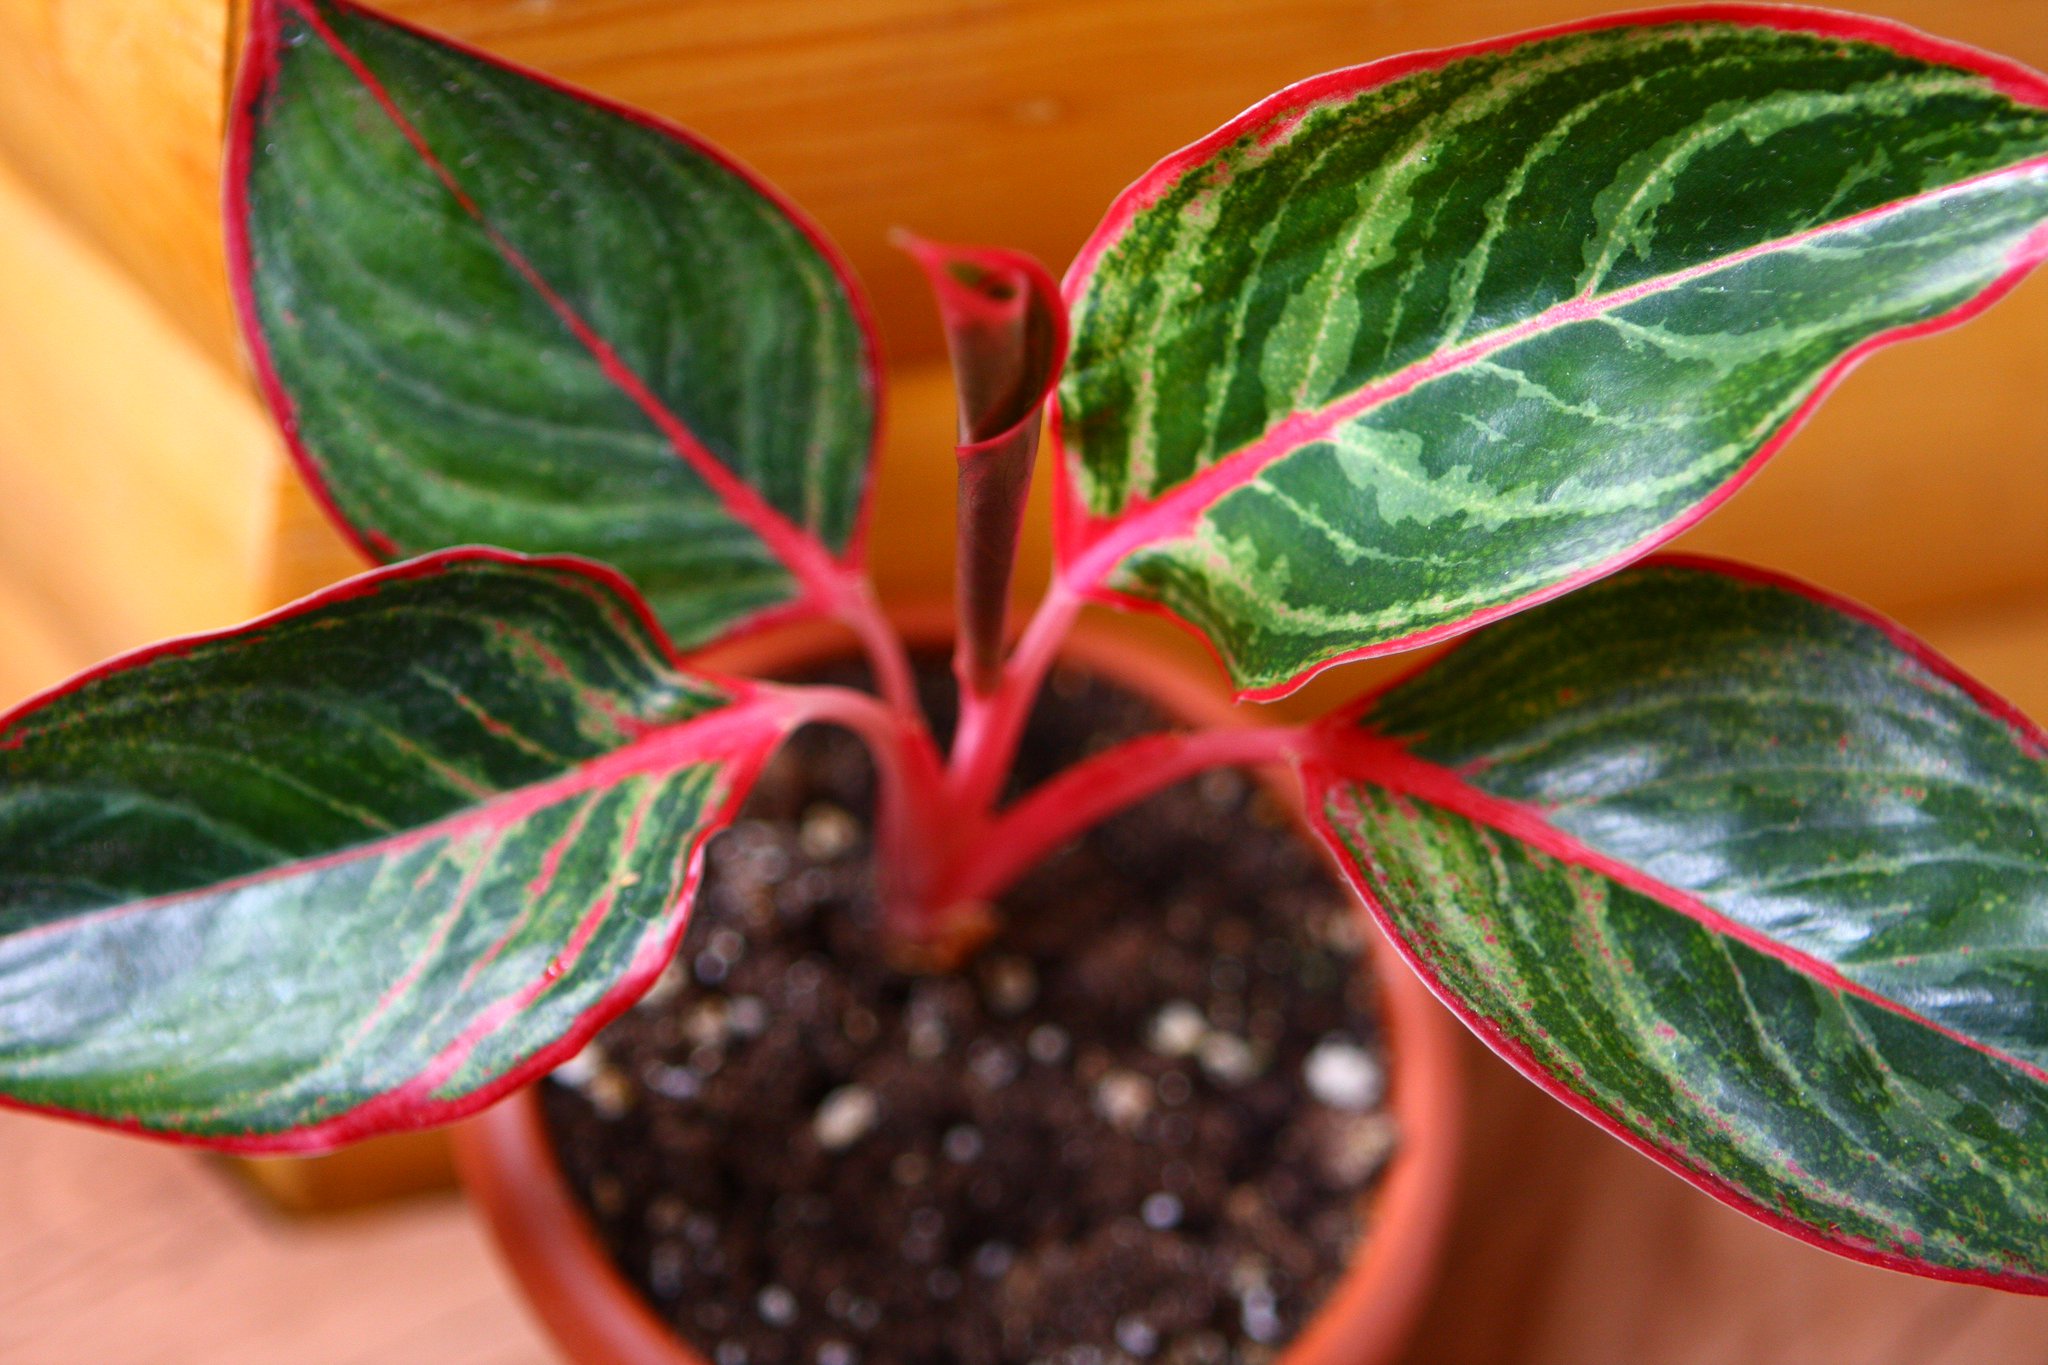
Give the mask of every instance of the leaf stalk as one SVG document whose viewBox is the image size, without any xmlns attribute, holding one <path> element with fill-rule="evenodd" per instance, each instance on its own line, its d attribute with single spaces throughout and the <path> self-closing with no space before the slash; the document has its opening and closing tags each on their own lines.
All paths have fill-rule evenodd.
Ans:
<svg viewBox="0 0 2048 1365">
<path fill-rule="evenodd" d="M 1296 760 L 1313 739 L 1309 729 L 1248 725 L 1214 730 L 1149 734 L 1124 742 L 1071 767 L 1037 787 L 998 816 L 945 883 L 945 896 L 956 902 L 979 903 L 993 898 L 1056 850 L 1104 820 L 1186 778 L 1219 766 L 1255 766 Z"/>
</svg>

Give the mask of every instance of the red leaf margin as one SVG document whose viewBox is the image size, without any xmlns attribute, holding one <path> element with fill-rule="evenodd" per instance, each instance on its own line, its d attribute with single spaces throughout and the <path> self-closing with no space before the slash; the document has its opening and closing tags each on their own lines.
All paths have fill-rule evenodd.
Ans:
<svg viewBox="0 0 2048 1365">
<path fill-rule="evenodd" d="M 1332 789 L 1342 782 L 1374 782 L 1371 772 L 1339 772 L 1327 754 L 1308 757 L 1299 769 L 1309 821 L 1392 950 L 1432 994 L 1490 1050 L 1550 1097 L 1641 1155 L 1720 1202 L 1787 1236 L 1851 1260 L 1904 1274 L 2048 1297 L 2048 1274 L 2020 1274 L 1933 1265 L 1891 1248 L 1847 1237 L 1788 1216 L 1721 1177 L 1689 1165 L 1640 1136 L 1571 1087 L 1487 1017 L 1468 1006 L 1436 976 L 1359 875 L 1323 812 Z M 1641 567 L 1696 570 L 1791 593 L 1874 628 L 1916 664 L 1959 690 L 2010 730 L 2018 746 L 2033 757 L 2048 758 L 2048 732 L 2000 693 L 1979 681 L 1904 626 L 1867 605 L 1786 574 L 1737 561 L 1687 552 L 1648 555 Z M 1619 863 L 1550 828 L 1547 821 L 1521 804 L 1479 794 L 1490 805 L 1515 807 L 1527 814 L 1507 834 L 1558 860 L 1611 877 Z M 1455 647 L 1402 672 L 1316 724 L 1319 732 L 1354 729 L 1384 696 L 1430 673 Z M 1668 889 L 1646 890 L 1648 879 L 1632 871 L 1624 880 L 1634 889 L 1699 922 L 1688 910 L 1670 905 L 1674 896 L 1690 902 L 1697 899 Z M 1955 1040 L 2033 1077 L 2042 1070 L 1969 1040 Z M 1458 773 L 1412 757 L 1408 760 L 1460 785 L 1468 785 Z M 1880 1000 L 1886 1009 L 1912 1017 L 1912 1011 Z M 1760 949 L 1784 962 L 1784 951 Z M 1751 934 L 1739 936 L 1754 948 Z M 1947 1037 L 1953 1032 L 1930 1024 Z"/>
<path fill-rule="evenodd" d="M 354 12 L 618 117 L 680 143 L 728 172 L 779 210 L 820 254 L 842 286 L 862 341 L 867 392 L 873 407 L 865 481 L 848 544 L 838 556 L 748 490 L 769 516 L 817 550 L 787 553 L 778 527 L 757 527 L 757 515 L 734 507 L 726 491 L 707 479 L 734 519 L 757 533 L 797 582 L 800 594 L 790 602 L 755 612 L 695 652 L 831 611 L 831 591 L 817 579 L 825 563 L 846 574 L 864 571 L 877 470 L 886 430 L 886 364 L 872 305 L 850 262 L 814 219 L 757 172 L 736 157 L 669 119 L 589 91 L 538 70 L 349 0 L 254 0 L 230 100 L 221 198 L 230 294 L 239 333 L 257 384 L 305 485 L 339 534 L 371 563 L 391 561 L 398 548 L 373 528 L 355 526 L 335 502 L 317 461 L 302 439 L 295 405 L 280 379 L 260 322 L 254 295 L 255 258 L 249 231 L 249 179 L 256 151 L 257 110 L 277 70 L 277 37 L 281 13 L 289 10 L 324 32 L 317 5 Z M 646 412 L 672 446 L 679 445 L 670 428 L 689 431 L 508 243 L 500 246 L 510 263 L 545 299 L 616 384 Z M 378 82 L 370 78 L 365 85 L 401 132 L 488 234 L 497 232 Z M 353 65 L 353 53 L 330 36 L 331 49 Z M 676 454 L 695 467 L 683 448 Z"/>
<path fill-rule="evenodd" d="M 1070 313 L 1103 256 L 1120 239 L 1140 212 L 1159 200 L 1182 175 L 1254 130 L 1281 132 L 1314 102 L 1351 97 L 1451 62 L 1571 34 L 1656 24 L 1725 23 L 1869 43 L 1912 58 L 1955 66 L 1986 78 L 1995 90 L 2017 101 L 2048 110 L 2048 76 L 2012 59 L 1931 35 L 1899 21 L 1803 6 L 1714 2 L 1627 11 L 1552 25 L 1466 44 L 1407 53 L 1306 78 L 1264 98 L 1211 133 L 1163 158 L 1117 197 L 1063 276 L 1062 288 Z M 1278 683 L 1235 690 L 1237 701 L 1269 702 L 1286 697 L 1330 667 L 1434 645 L 1583 587 L 1641 559 L 1699 523 L 1745 486 L 1805 425 L 1815 410 L 1865 358 L 1893 344 L 1943 331 L 1974 318 L 2000 300 L 2048 258 L 2048 223 L 2021 240 L 2000 277 L 1950 312 L 1874 335 L 1841 356 L 1822 375 L 1809 396 L 1750 459 L 1702 502 L 1618 553 L 1522 597 L 1409 635 L 1337 654 Z M 1053 530 L 1056 579 L 1077 597 L 1125 611 L 1161 617 L 1193 636 L 1227 675 L 1223 654 L 1201 628 L 1162 603 L 1110 588 L 1103 581 L 1123 558 L 1149 541 L 1143 536 L 1120 536 L 1131 543 L 1103 553 L 1111 532 L 1157 513 L 1198 480 L 1215 485 L 1213 494 L 1188 509 L 1174 508 L 1164 535 L 1173 534 L 1247 477 L 1206 479 L 1222 462 L 1116 517 L 1095 518 L 1078 495 L 1059 402 L 1054 398 L 1049 427 L 1054 456 Z M 1973 178 L 1981 180 L 2048 166 L 2044 155 Z M 1885 213 L 1896 205 L 1882 205 L 1856 218 Z"/>
<path fill-rule="evenodd" d="M 203 1134 L 161 1130 L 141 1122 L 23 1101 L 0 1092 L 0 1108 L 61 1118 L 97 1128 L 143 1136 L 162 1143 L 242 1155 L 315 1155 L 370 1137 L 445 1125 L 480 1111 L 567 1061 L 651 988 L 682 940 L 704 869 L 704 850 L 710 838 L 729 824 L 788 726 L 788 716 L 751 680 L 690 669 L 692 676 L 729 691 L 735 707 L 763 707 L 764 738 L 736 754 L 724 799 L 677 856 L 686 861 L 683 882 L 669 911 L 673 923 L 652 929 L 617 982 L 555 1041 L 488 1083 L 453 1099 L 433 1100 L 430 1093 L 502 1017 L 482 1018 L 429 1063 L 430 1070 L 398 1088 L 313 1124 L 264 1134 Z M 561 571 L 580 576 L 612 594 L 660 644 L 671 665 L 684 666 L 643 597 L 625 576 L 606 564 L 576 556 L 523 554 L 490 547 L 458 547 L 364 572 L 241 624 L 170 639 L 121 654 L 36 694 L 0 714 L 0 748 L 15 724 L 43 707 L 114 674 L 256 632 L 331 605 L 374 595 L 386 583 L 430 576 L 460 564 L 482 562 Z M 735 718 L 728 709 L 674 727 L 680 732 L 700 722 Z M 294 871 L 320 859 L 300 859 L 287 866 Z M 352 850 L 344 849 L 323 857 L 346 857 Z"/>
</svg>

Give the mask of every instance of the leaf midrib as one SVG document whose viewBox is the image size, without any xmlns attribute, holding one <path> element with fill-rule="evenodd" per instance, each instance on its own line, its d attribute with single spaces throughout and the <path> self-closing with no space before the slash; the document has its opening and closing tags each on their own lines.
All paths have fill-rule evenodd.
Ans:
<svg viewBox="0 0 2048 1365">
<path fill-rule="evenodd" d="M 254 872 L 174 892 L 127 900 L 66 915 L 1 937 L 0 943 L 15 945 L 199 899 L 236 893 L 264 884 L 314 874 L 367 859 L 384 857 L 441 839 L 454 839 L 471 830 L 499 830 L 530 814 L 577 795 L 599 791 L 637 777 L 677 771 L 692 764 L 718 762 L 764 742 L 790 725 L 786 705 L 758 695 L 745 697 L 710 714 L 650 729 L 632 742 L 541 781 L 508 788 L 485 800 L 409 829 L 305 857 L 292 858 Z"/>
<path fill-rule="evenodd" d="M 1847 976 L 1835 965 L 1782 942 L 1626 862 L 1598 850 L 1556 827 L 1539 808 L 1486 792 L 1455 771 L 1422 758 L 1397 741 L 1371 732 L 1351 730 L 1326 736 L 1327 752 L 1315 760 L 1326 788 L 1357 781 L 1434 806 L 1529 847 L 1565 865 L 1577 867 L 1622 886 L 1697 924 L 1719 941 L 1733 940 L 1778 962 L 1835 996 L 1848 996 L 1898 1016 L 1952 1042 L 2011 1067 L 2034 1082 L 2048 1085 L 2048 1069 L 1931 1019 L 1915 1009 Z"/>
<path fill-rule="evenodd" d="M 1124 560 L 1153 544 L 1186 533 L 1217 501 L 1249 484 L 1274 462 L 1331 436 L 1335 429 L 1438 379 L 1470 369 L 1496 353 L 1560 327 L 1596 320 L 1624 307 L 1754 260 L 1799 248 L 1819 239 L 2006 179 L 2020 179 L 2048 167 L 2048 152 L 1924 191 L 1604 294 L 1581 294 L 1547 308 L 1529 318 L 1417 360 L 1317 408 L 1290 412 L 1249 443 L 1229 452 L 1159 496 L 1133 496 L 1118 512 L 1104 517 L 1077 506 L 1075 550 L 1065 556 L 1059 574 L 1072 591 L 1098 590 Z M 1079 502 L 1081 492 L 1069 482 L 1066 495 Z"/>
<path fill-rule="evenodd" d="M 315 0 L 282 0 L 321 40 L 352 75 L 514 271 L 530 286 L 598 365 L 602 373 L 644 413 L 680 457 L 706 484 L 735 521 L 751 530 L 800 583 L 812 606 L 825 610 L 843 595 L 850 565 L 836 558 L 811 531 L 794 523 L 715 454 L 679 415 L 670 410 L 610 345 L 565 299 L 486 214 L 365 62 L 319 14 Z"/>
</svg>

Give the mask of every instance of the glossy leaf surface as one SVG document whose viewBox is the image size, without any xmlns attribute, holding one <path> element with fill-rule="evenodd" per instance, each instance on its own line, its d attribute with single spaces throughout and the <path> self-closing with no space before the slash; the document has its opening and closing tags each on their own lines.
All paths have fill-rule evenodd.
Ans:
<svg viewBox="0 0 2048 1365">
<path fill-rule="evenodd" d="M 167 645 L 91 673 L 0 722 L 0 1093 L 7 1101 L 222 1146 L 261 1151 L 309 1147 L 456 1116 L 481 1105 L 574 1047 L 653 979 L 681 931 L 700 842 L 724 819 L 785 727 L 766 700 L 674 670 L 652 625 L 615 576 L 578 563 L 461 552 L 370 574 L 237 631 Z"/>
<path fill-rule="evenodd" d="M 1657 561 L 1484 632 L 1333 728 L 1333 748 L 1307 769 L 1313 813 L 1400 950 L 1483 1039 L 1571 1106 L 1706 1190 L 1800 1237 L 1891 1267 L 2039 1292 L 2048 1284 L 2048 751 L 2041 731 L 1892 626 L 1790 584 L 1689 563 Z"/>
<path fill-rule="evenodd" d="M 1075 352 L 1059 398 L 1063 437 L 1062 574 L 1080 590 L 1166 609 L 1207 635 L 1248 694 L 1274 695 L 1331 660 L 1412 647 L 1517 609 L 1617 566 L 1701 516 L 1770 453 L 1854 359 L 1881 341 L 1957 319 L 1989 301 L 2048 252 L 2048 83 L 2032 73 L 1873 19 L 1770 7 L 1722 6 L 1636 15 L 1337 72 L 1286 90 L 1158 167 L 1123 195 L 1067 277 Z"/>
<path fill-rule="evenodd" d="M 588 555 L 626 570 L 679 644 L 693 648 L 771 615 L 827 611 L 855 559 L 877 414 L 875 354 L 849 280 L 815 232 L 746 172 L 682 133 L 331 0 L 261 0 L 231 134 L 229 231 L 243 324 L 270 397 L 309 474 L 362 545 L 384 560 L 473 542 Z"/>
</svg>

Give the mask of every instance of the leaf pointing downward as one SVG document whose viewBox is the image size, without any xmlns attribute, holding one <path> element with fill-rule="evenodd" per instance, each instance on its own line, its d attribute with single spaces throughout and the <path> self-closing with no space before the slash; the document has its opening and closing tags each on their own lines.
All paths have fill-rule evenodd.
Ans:
<svg viewBox="0 0 2048 1365">
<path fill-rule="evenodd" d="M 1708 511 L 1780 444 L 1851 362 L 1877 344 L 1967 316 L 2048 253 L 2048 82 L 2030 72 L 1880 21 L 1762 5 L 1643 13 L 1337 72 L 1285 90 L 1158 167 L 1119 199 L 1068 275 L 1074 357 L 1061 391 L 1061 575 L 1080 592 L 1167 609 L 1208 636 L 1247 695 L 1271 696 L 1336 659 L 1408 648 L 1516 610 L 1625 563 Z"/>
<path fill-rule="evenodd" d="M 783 614 L 829 612 L 859 558 L 858 532 L 878 418 L 877 354 L 850 277 L 814 230 L 752 176 L 682 132 L 332 0 L 258 0 L 231 129 L 228 224 L 238 309 L 266 391 L 309 476 L 365 549 L 386 561 L 464 543 L 583 554 L 620 566 L 646 592 L 671 636 L 688 649 Z"/>
<path fill-rule="evenodd" d="M 643 609 L 613 574 L 587 565 L 469 550 L 376 572 L 236 631 L 172 643 L 87 675 L 0 721 L 0 1100 L 241 1150 L 297 1150 L 463 1115 L 552 1063 L 645 989 L 680 935 L 702 840 L 725 820 L 789 722 L 747 687 L 676 672 Z"/>
<path fill-rule="evenodd" d="M 1731 569 L 1659 561 L 1490 629 L 1334 726 L 1327 755 L 1307 766 L 1313 814 L 1402 953 L 1486 1041 L 1565 1102 L 1707 1191 L 1791 1233 L 1867 1261 L 1921 1273 L 2048 1293 L 2048 738 L 1894 627 L 1799 587 Z"/>
</svg>

